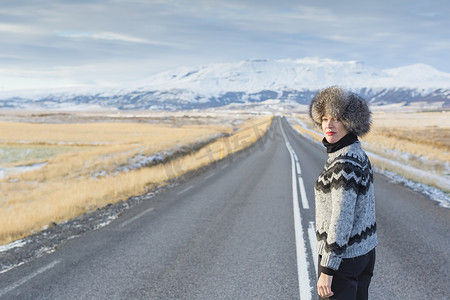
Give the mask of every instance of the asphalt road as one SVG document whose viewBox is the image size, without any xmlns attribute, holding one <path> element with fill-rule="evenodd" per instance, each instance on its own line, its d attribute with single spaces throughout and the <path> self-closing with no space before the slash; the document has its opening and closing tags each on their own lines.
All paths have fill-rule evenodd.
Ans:
<svg viewBox="0 0 450 300">
<path fill-rule="evenodd" d="M 284 119 L 276 119 L 272 128 L 262 141 L 246 151 L 215 164 L 205 172 L 131 209 L 107 226 L 65 242 L 55 251 L 0 275 L 0 299 L 300 299 L 316 299 L 314 247 L 314 208 L 313 185 L 327 157 L 323 147 L 298 135 Z M 371 286 L 371 299 L 447 299 L 450 294 L 449 286 L 450 210 L 438 206 L 430 200 L 401 186 L 388 182 L 383 176 L 374 176 L 377 201 L 377 221 L 380 244 L 377 249 L 377 261 L 374 280 Z"/>
</svg>

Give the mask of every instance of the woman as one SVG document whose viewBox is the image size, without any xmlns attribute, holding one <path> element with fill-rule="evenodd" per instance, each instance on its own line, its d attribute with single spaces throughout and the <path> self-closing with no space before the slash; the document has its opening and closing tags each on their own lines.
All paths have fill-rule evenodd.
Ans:
<svg viewBox="0 0 450 300">
<path fill-rule="evenodd" d="M 321 128 L 325 136 L 323 141 L 328 153 L 328 159 L 315 185 L 316 221 L 316 233 L 318 242 L 319 266 L 318 292 L 320 299 L 324 298 L 348 300 L 355 299 L 367 299 L 369 286 L 373 272 L 375 260 L 375 248 L 377 244 L 373 175 L 370 161 L 361 146 L 357 136 L 362 136 L 369 132 L 371 125 L 371 113 L 365 100 L 353 93 L 338 87 L 330 87 L 319 92 L 313 99 L 310 106 L 310 116 L 316 125 Z"/>
</svg>

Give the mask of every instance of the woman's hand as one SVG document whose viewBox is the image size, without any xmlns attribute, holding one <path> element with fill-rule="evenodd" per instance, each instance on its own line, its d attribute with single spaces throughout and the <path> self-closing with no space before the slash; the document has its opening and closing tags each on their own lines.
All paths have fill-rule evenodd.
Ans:
<svg viewBox="0 0 450 300">
<path fill-rule="evenodd" d="M 325 298 L 331 297 L 334 293 L 331 291 L 331 287 L 333 278 L 333 276 L 322 273 L 321 274 L 317 283 L 318 293 L 320 297 Z"/>
</svg>

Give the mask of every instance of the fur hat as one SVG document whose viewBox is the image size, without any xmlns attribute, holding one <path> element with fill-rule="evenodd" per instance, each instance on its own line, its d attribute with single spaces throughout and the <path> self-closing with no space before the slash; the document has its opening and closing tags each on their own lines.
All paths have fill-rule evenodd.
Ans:
<svg viewBox="0 0 450 300">
<path fill-rule="evenodd" d="M 370 131 L 371 123 L 371 112 L 365 100 L 356 94 L 336 86 L 332 86 L 317 93 L 312 100 L 309 109 L 310 116 L 316 125 L 321 128 L 323 116 L 331 116 L 340 120 L 348 131 L 358 136 L 362 136 Z"/>
</svg>

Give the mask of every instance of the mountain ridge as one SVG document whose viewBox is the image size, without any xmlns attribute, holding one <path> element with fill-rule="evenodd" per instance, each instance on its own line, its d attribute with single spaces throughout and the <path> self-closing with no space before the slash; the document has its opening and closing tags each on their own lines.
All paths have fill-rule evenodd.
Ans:
<svg viewBox="0 0 450 300">
<path fill-rule="evenodd" d="M 450 74 L 439 71 L 425 64 L 417 64 L 401 67 L 381 70 L 370 67 L 359 61 L 340 61 L 324 58 L 301 58 L 303 59 L 247 60 L 229 63 L 182 67 L 157 74 L 128 87 L 66 90 L 56 91 L 37 91 L 0 93 L 0 109 L 23 109 L 42 108 L 46 109 L 91 108 L 106 108 L 124 110 L 171 110 L 198 109 L 223 106 L 233 103 L 252 103 L 275 99 L 285 102 L 292 102 L 307 105 L 318 90 L 327 86 L 336 85 L 350 89 L 368 100 L 371 105 L 382 105 L 394 103 L 403 103 L 407 106 L 413 102 L 433 103 L 444 109 L 450 108 Z"/>
</svg>

